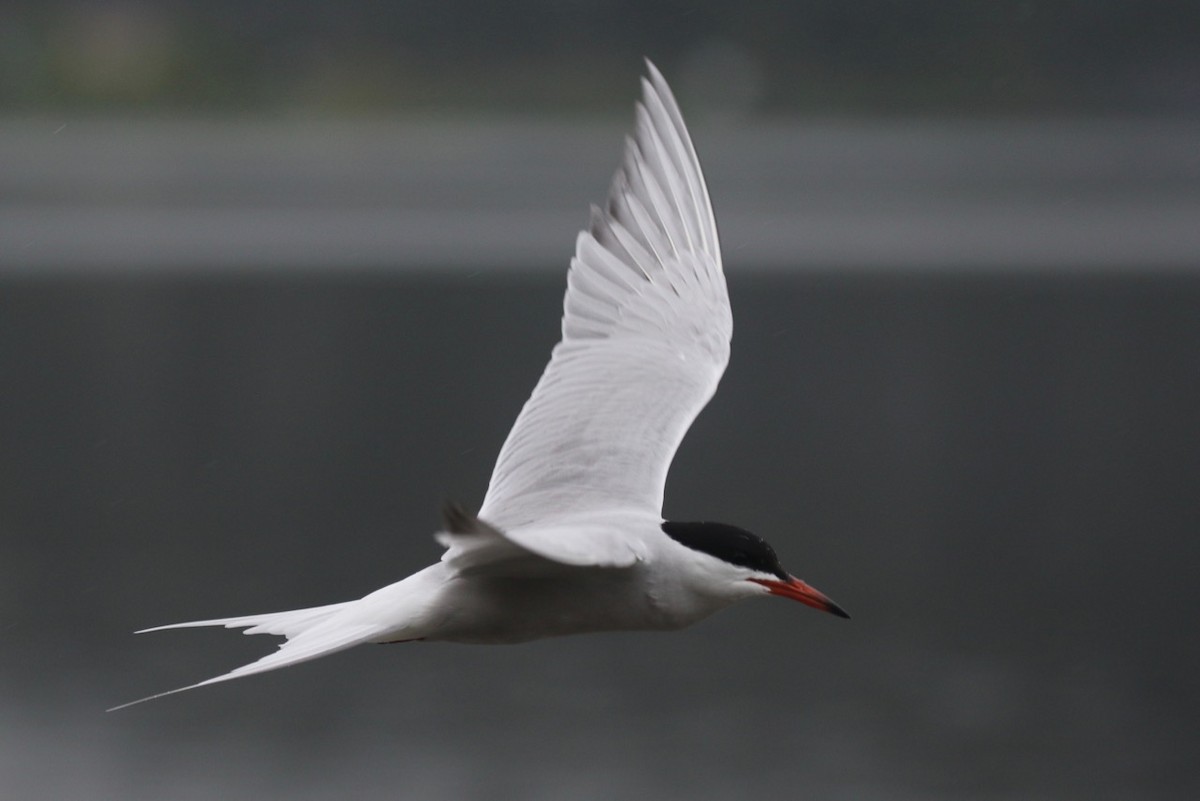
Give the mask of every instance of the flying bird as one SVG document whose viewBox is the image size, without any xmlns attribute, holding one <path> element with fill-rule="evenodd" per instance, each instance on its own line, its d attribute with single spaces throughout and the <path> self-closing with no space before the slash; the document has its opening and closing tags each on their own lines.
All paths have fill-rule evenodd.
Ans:
<svg viewBox="0 0 1200 801">
<path fill-rule="evenodd" d="M 671 630 L 688 626 L 739 600 L 774 595 L 843 617 L 849 616 L 827 596 L 785 571 L 770 544 L 747 530 L 723 523 L 664 521 L 661 512 L 667 470 L 687 429 L 715 391 L 729 358 L 732 320 L 714 215 L 698 159 L 675 98 L 658 70 L 648 61 L 634 128 L 603 210 L 593 206 L 589 227 L 579 233 L 567 278 L 561 340 L 501 449 L 483 504 L 476 515 L 447 503 L 437 540 L 447 549 L 439 562 L 356 600 L 306 609 L 172 624 L 143 631 L 218 626 L 287 638 L 274 653 L 224 674 L 140 701 L 293 665 L 367 643 L 409 642 L 512 643 L 577 633 L 623 630 Z"/>
</svg>

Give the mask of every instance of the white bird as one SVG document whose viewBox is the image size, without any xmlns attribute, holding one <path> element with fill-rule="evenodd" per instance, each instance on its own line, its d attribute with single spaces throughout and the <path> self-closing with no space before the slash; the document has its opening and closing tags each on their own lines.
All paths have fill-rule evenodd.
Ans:
<svg viewBox="0 0 1200 801">
<path fill-rule="evenodd" d="M 849 615 L 823 594 L 783 570 L 771 545 L 749 531 L 720 523 L 664 521 L 661 512 L 666 473 L 685 432 L 715 391 L 729 358 L 732 320 L 714 216 L 700 165 L 676 101 L 659 71 L 648 61 L 635 126 L 603 211 L 593 206 L 590 227 L 579 233 L 567 280 L 561 342 L 503 445 L 477 517 L 447 504 L 438 541 L 447 548 L 440 562 L 356 600 L 300 610 L 181 623 L 143 630 L 217 626 L 286 637 L 276 652 L 214 678 L 137 701 L 290 666 L 363 644 L 409 641 L 511 643 L 577 633 L 622 630 L 670 630 L 688 626 L 737 601 L 775 594 L 845 618 Z"/>
</svg>

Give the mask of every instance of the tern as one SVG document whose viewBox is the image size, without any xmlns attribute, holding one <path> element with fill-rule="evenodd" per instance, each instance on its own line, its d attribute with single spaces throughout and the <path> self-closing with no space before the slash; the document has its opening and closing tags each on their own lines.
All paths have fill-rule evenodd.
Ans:
<svg viewBox="0 0 1200 801">
<path fill-rule="evenodd" d="M 593 207 L 589 227 L 579 233 L 567 278 L 561 340 L 502 447 L 483 503 L 475 515 L 452 503 L 443 507 L 443 529 L 434 536 L 447 549 L 439 562 L 357 600 L 298 610 L 180 623 L 142 631 L 217 626 L 286 637 L 276 652 L 222 675 L 121 706 L 308 661 L 366 643 L 433 641 L 488 644 L 513 643 L 577 633 L 625 630 L 672 630 L 688 626 L 740 600 L 777 595 L 844 618 L 849 616 L 828 597 L 784 570 L 772 546 L 752 532 L 724 523 L 664 521 L 661 511 L 669 464 L 689 426 L 714 393 L 729 359 L 732 319 L 714 215 L 699 161 L 677 104 L 662 74 L 648 61 L 634 127 L 604 209 Z"/>
</svg>

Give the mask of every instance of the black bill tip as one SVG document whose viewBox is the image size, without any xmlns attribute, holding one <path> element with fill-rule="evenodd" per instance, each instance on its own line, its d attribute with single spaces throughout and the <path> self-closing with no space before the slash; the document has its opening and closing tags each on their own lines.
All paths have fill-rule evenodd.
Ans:
<svg viewBox="0 0 1200 801">
<path fill-rule="evenodd" d="M 851 615 L 836 603 L 831 600 L 829 600 L 825 611 L 838 617 L 845 619 L 851 619 Z"/>
</svg>

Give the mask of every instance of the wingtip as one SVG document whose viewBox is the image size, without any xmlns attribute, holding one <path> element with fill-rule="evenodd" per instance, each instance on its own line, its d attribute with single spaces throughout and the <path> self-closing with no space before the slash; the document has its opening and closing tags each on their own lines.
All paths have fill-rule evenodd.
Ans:
<svg viewBox="0 0 1200 801">
<path fill-rule="evenodd" d="M 660 82 L 663 81 L 663 77 L 660 71 L 652 60 L 648 56 L 644 56 L 643 59 L 648 75 L 653 79 Z"/>
<path fill-rule="evenodd" d="M 677 104 L 669 84 L 659 69 L 649 58 L 645 58 L 646 74 L 641 78 L 643 94 L 647 96 L 654 95 L 661 99 L 664 105 Z"/>
</svg>

